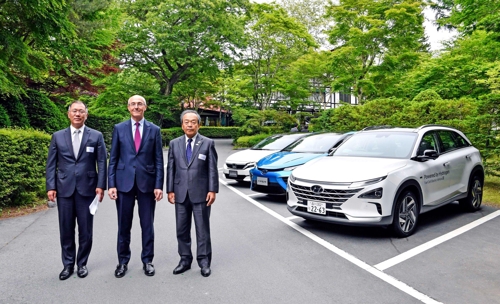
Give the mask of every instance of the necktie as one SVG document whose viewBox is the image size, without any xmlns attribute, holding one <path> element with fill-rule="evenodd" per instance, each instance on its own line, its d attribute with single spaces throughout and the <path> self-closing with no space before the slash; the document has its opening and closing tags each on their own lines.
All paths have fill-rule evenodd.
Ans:
<svg viewBox="0 0 500 304">
<path fill-rule="evenodd" d="M 75 130 L 74 133 L 73 142 L 72 142 L 74 154 L 75 158 L 77 158 L 79 151 L 80 147 L 79 132 L 80 134 L 81 130 Z"/>
<path fill-rule="evenodd" d="M 186 156 L 188 163 L 190 162 L 192 154 L 192 148 L 191 146 L 192 138 L 190 138 L 189 137 L 188 142 L 186 149 Z"/>
<path fill-rule="evenodd" d="M 141 139 L 140 131 L 139 129 L 140 123 L 138 122 L 135 123 L 136 126 L 134 142 L 135 144 L 136 151 L 137 153 L 140 147 Z"/>
</svg>

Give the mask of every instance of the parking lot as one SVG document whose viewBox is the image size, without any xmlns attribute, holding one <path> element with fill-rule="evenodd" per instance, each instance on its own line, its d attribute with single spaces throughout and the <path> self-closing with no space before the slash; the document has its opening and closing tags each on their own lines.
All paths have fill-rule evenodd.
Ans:
<svg viewBox="0 0 500 304">
<path fill-rule="evenodd" d="M 498 275 L 500 244 L 500 210 L 485 206 L 477 213 L 463 213 L 455 203 L 422 215 L 417 232 L 409 238 L 394 239 L 389 229 L 382 228 L 352 227 L 306 221 L 289 213 L 283 197 L 270 196 L 250 191 L 248 183 L 239 183 L 227 180 L 220 174 L 221 187 L 211 215 L 213 255 L 212 274 L 209 278 L 201 277 L 197 265 L 182 275 L 175 276 L 171 274 L 178 261 L 173 207 L 165 199 L 157 204 L 155 227 L 155 277 L 145 277 L 140 259 L 140 230 L 137 214 L 134 221 L 132 240 L 132 255 L 127 276 L 121 279 L 115 279 L 117 222 L 114 203 L 106 197 L 96 215 L 94 225 L 94 244 L 88 266 L 90 275 L 83 280 L 75 276 L 65 281 L 59 281 L 58 276 L 61 269 L 57 211 L 52 209 L 17 219 L 0 220 L 0 303 L 51 303 L 57 301 L 80 303 L 130 303 L 134 302 L 165 303 L 474 303 L 500 303 L 500 279 Z M 230 140 L 216 140 L 220 169 L 227 156 L 234 153 Z"/>
</svg>

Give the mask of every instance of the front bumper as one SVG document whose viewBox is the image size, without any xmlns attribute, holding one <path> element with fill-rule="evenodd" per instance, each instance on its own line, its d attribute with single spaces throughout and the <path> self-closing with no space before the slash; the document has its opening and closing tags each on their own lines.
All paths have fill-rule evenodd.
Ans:
<svg viewBox="0 0 500 304">
<path fill-rule="evenodd" d="M 287 190 L 288 177 L 289 177 L 292 171 L 282 171 L 268 172 L 264 174 L 263 172 L 257 169 L 253 169 L 250 173 L 251 185 L 251 190 L 262 193 L 280 195 L 285 195 Z M 262 185 L 257 182 L 258 179 L 262 180 L 263 179 L 267 179 L 267 185 Z"/>
</svg>

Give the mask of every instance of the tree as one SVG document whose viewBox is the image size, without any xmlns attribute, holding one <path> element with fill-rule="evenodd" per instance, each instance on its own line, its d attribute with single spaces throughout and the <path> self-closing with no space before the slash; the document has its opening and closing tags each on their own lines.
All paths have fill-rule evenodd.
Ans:
<svg viewBox="0 0 500 304">
<path fill-rule="evenodd" d="M 327 36 L 325 33 L 328 27 L 329 20 L 324 16 L 326 11 L 325 8 L 325 0 L 278 0 L 277 3 L 285 9 L 289 16 L 294 17 L 299 22 L 303 24 L 311 35 L 322 49 L 331 49 L 331 46 L 328 42 Z"/>
<path fill-rule="evenodd" d="M 399 69 L 408 63 L 405 59 L 411 57 L 413 53 L 425 51 L 427 47 L 424 34 L 422 9 L 423 3 L 417 0 L 405 0 L 401 1 L 391 0 L 374 1 L 370 0 L 341 0 L 338 5 L 331 3 L 327 8 L 327 15 L 332 18 L 334 25 L 328 32 L 330 42 L 334 45 L 332 65 L 336 70 L 337 77 L 334 83 L 334 90 L 345 92 L 352 92 L 361 102 L 370 94 L 377 94 L 377 84 L 370 79 L 369 74 L 378 66 L 385 65 L 384 69 L 386 74 Z M 417 63 L 413 61 L 406 69 L 410 68 Z"/>
<path fill-rule="evenodd" d="M 250 80 L 243 83 L 248 85 L 245 89 L 250 95 L 255 105 L 260 109 L 265 109 L 269 107 L 273 96 L 278 94 L 276 76 L 285 69 L 288 65 L 307 52 L 316 45 L 313 39 L 302 24 L 298 23 L 296 19 L 288 16 L 285 10 L 274 4 L 253 4 L 247 23 L 248 46 L 243 52 L 241 63 L 237 68 L 241 70 L 241 77 Z"/>
<path fill-rule="evenodd" d="M 49 53 L 45 52 L 46 48 L 51 46 L 54 41 L 74 37 L 75 33 L 73 24 L 68 20 L 68 15 L 71 8 L 69 2 L 62 0 L 34 0 L 30 1 L 0 1 L 0 94 L 20 96 L 25 90 L 27 80 L 39 81 L 46 77 L 47 72 L 51 70 L 52 64 Z"/>
</svg>

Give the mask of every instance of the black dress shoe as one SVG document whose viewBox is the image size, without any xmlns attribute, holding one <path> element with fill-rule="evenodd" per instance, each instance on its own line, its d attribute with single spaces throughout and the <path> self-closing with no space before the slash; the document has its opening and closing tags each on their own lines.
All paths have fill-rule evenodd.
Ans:
<svg viewBox="0 0 500 304">
<path fill-rule="evenodd" d="M 80 266 L 82 267 L 78 267 L 77 272 L 77 276 L 81 278 L 85 278 L 88 274 L 88 270 L 86 266 Z"/>
<path fill-rule="evenodd" d="M 148 263 L 144 263 L 143 265 L 143 269 L 146 276 L 154 276 L 155 272 L 154 265 L 150 262 Z"/>
<path fill-rule="evenodd" d="M 210 267 L 206 266 L 204 267 L 202 267 L 201 270 L 201 274 L 203 277 L 207 277 L 210 276 L 211 272 L 211 271 Z"/>
<path fill-rule="evenodd" d="M 72 275 L 74 271 L 74 267 L 72 266 L 65 266 L 61 273 L 60 272 L 59 279 L 61 280 L 65 280 L 69 278 Z"/>
<path fill-rule="evenodd" d="M 192 268 L 191 267 L 190 265 L 180 264 L 173 270 L 173 274 L 175 275 L 183 273 L 188 270 Z"/>
<path fill-rule="evenodd" d="M 115 271 L 115 277 L 119 278 L 124 277 L 128 269 L 127 264 L 118 264 Z"/>
</svg>

